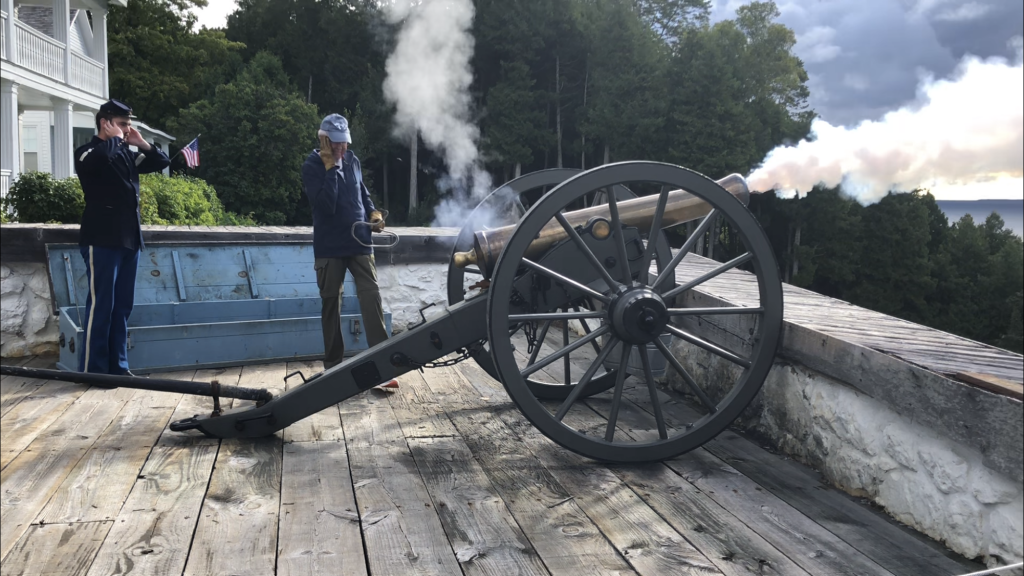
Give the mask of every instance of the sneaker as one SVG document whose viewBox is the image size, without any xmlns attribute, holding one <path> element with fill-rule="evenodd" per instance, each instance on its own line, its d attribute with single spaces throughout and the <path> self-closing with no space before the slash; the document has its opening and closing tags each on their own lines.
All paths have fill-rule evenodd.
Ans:
<svg viewBox="0 0 1024 576">
<path fill-rule="evenodd" d="M 388 382 L 378 385 L 376 388 L 384 390 L 397 390 L 399 387 L 398 381 L 395 379 L 393 379 Z"/>
</svg>

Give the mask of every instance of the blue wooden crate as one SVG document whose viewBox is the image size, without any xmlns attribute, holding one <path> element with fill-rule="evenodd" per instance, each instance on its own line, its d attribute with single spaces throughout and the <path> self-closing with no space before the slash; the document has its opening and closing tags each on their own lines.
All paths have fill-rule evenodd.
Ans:
<svg viewBox="0 0 1024 576">
<path fill-rule="evenodd" d="M 150 244 L 140 255 L 134 307 L 129 323 L 128 363 L 133 371 L 150 372 L 322 358 L 324 351 L 321 327 L 321 301 L 316 283 L 312 245 L 306 242 L 249 244 L 213 243 Z M 51 293 L 59 319 L 60 369 L 76 371 L 83 351 L 88 285 L 84 263 L 78 245 L 46 244 Z M 346 275 L 341 308 L 342 330 L 347 356 L 367 348 L 354 280 Z M 385 310 L 386 330 L 391 334 L 391 314 Z"/>
</svg>

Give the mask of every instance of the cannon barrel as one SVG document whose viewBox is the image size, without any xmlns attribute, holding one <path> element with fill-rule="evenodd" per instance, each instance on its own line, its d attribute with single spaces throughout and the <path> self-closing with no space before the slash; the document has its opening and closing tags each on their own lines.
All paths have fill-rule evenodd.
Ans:
<svg viewBox="0 0 1024 576">
<path fill-rule="evenodd" d="M 485 274 L 489 274 L 517 225 L 510 225 L 499 228 L 474 232 L 474 246 L 471 251 L 454 253 L 453 264 L 461 268 L 477 264 Z M 708 214 L 712 208 L 706 201 L 683 190 L 670 191 L 661 227 L 666 228 L 700 218 Z M 619 217 L 623 225 L 638 227 L 647 233 L 659 199 L 658 195 L 651 195 L 618 202 Z M 536 240 L 531 245 L 525 256 L 532 257 L 542 253 L 555 244 L 567 238 L 567 233 L 557 221 L 553 220 L 542 228 Z M 604 204 L 563 214 L 572 227 L 585 225 L 595 218 L 610 219 L 608 204 Z M 744 178 L 736 173 L 716 181 L 718 185 L 725 189 L 745 205 L 749 203 L 749 189 Z"/>
</svg>

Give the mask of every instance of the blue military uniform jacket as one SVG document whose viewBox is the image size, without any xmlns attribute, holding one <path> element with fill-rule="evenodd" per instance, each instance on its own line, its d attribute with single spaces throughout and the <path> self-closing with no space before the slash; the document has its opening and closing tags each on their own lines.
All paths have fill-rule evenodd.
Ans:
<svg viewBox="0 0 1024 576">
<path fill-rule="evenodd" d="M 170 161 L 166 154 L 154 146 L 149 152 L 133 152 L 122 138 L 114 137 L 103 141 L 95 135 L 90 142 L 78 148 L 74 153 L 75 169 L 82 186 L 86 203 L 81 223 L 79 244 L 116 248 L 121 247 L 134 250 L 144 247 L 141 232 L 141 223 L 139 189 L 139 175 L 161 171 L 169 165 Z M 137 160 L 142 154 L 146 156 L 136 165 Z"/>
</svg>

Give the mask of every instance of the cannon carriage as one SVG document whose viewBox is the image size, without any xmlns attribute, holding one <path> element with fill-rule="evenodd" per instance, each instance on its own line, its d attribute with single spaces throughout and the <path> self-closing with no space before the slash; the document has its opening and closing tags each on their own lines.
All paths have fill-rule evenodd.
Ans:
<svg viewBox="0 0 1024 576">
<path fill-rule="evenodd" d="M 527 419 L 552 441 L 585 456 L 603 461 L 636 462 L 668 459 L 704 444 L 733 422 L 759 391 L 774 359 L 782 322 L 782 292 L 777 265 L 765 234 L 746 207 L 750 195 L 743 178 L 733 175 L 717 182 L 679 166 L 649 162 L 623 162 L 582 172 L 560 169 L 532 173 L 505 184 L 484 199 L 466 221 L 454 244 L 447 277 L 448 306 L 416 325 L 277 396 L 190 382 L 189 393 L 257 398 L 255 405 L 172 422 L 172 431 L 197 430 L 217 438 L 266 436 L 336 403 L 407 372 L 471 359 L 500 382 Z M 757 276 L 758 305 L 687 309 L 677 304 L 686 292 L 737 266 Z M 728 221 L 742 248 L 736 257 L 695 278 L 679 283 L 676 272 L 694 243 L 719 217 Z M 743 314 L 751 319 L 743 350 L 733 350 L 683 327 L 678 319 Z M 685 383 L 699 417 L 679 428 L 665 424 L 654 375 L 674 371 Z M 678 347 L 694 347 L 727 360 L 735 367 L 729 382 L 698 382 L 674 356 Z M 628 401 L 649 412 L 658 425 L 650 438 L 638 442 L 615 432 L 620 412 Z M 588 410 L 587 398 L 603 398 L 605 424 L 598 429 L 575 426 L 574 410 Z M 690 221 L 697 225 L 679 249 L 672 251 L 665 230 Z M 106 376 L 106 384 L 155 388 L 160 380 Z M 62 374 L 58 379 L 91 382 L 98 377 L 84 374 Z M 638 189 L 656 193 L 636 197 Z"/>
</svg>

